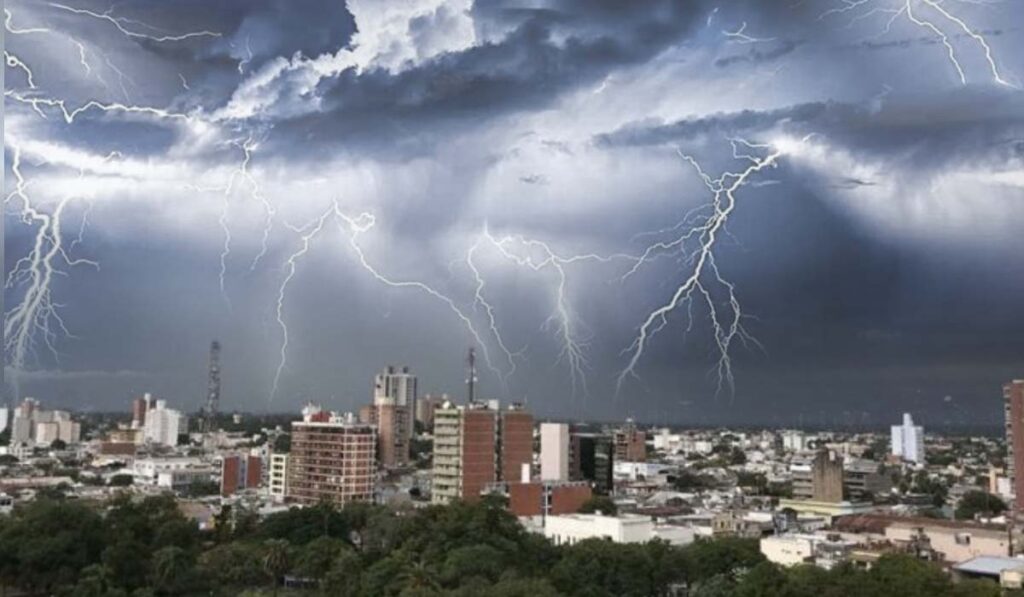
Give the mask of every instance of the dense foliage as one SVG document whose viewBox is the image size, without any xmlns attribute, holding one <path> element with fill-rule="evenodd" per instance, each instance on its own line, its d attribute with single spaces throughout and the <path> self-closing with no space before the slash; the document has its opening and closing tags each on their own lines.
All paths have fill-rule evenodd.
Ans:
<svg viewBox="0 0 1024 597">
<path fill-rule="evenodd" d="M 180 513 L 173 497 L 153 497 L 137 500 L 121 497 L 101 508 L 74 501 L 41 500 L 19 507 L 10 518 L 0 518 L 0 582 L 29 594 L 83 597 L 135 597 L 169 595 L 311 595 L 367 596 L 493 595 L 498 597 L 691 595 L 695 597 L 859 597 L 895 595 L 902 597 L 994 597 L 1000 593 L 993 583 L 975 581 L 954 585 L 940 569 L 907 556 L 886 556 L 869 572 L 844 566 L 828 571 L 808 566 L 782 569 L 763 560 L 755 540 L 719 539 L 677 548 L 661 542 L 621 545 L 595 539 L 557 548 L 540 536 L 526 532 L 497 502 L 397 511 L 361 504 L 336 509 L 329 506 L 290 510 L 257 521 L 251 512 L 240 511 L 222 516 L 218 530 L 202 533 Z"/>
</svg>

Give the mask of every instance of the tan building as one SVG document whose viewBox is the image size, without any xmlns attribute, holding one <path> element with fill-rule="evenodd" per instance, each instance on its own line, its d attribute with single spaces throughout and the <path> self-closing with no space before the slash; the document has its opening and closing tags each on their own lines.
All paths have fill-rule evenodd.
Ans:
<svg viewBox="0 0 1024 597">
<path fill-rule="evenodd" d="M 339 505 L 355 501 L 372 501 L 376 472 L 376 432 L 372 426 L 359 423 L 350 415 L 342 416 L 307 407 L 303 421 L 292 423 L 291 451 L 287 461 L 287 500 L 311 506 L 325 500 Z"/>
<path fill-rule="evenodd" d="M 790 468 L 793 485 L 793 499 L 806 500 L 827 503 L 837 503 L 843 501 L 843 491 L 844 471 L 842 455 L 830 450 L 819 450 L 812 459 L 794 462 Z"/>
<path fill-rule="evenodd" d="M 633 422 L 630 420 L 621 428 L 615 432 L 614 439 L 614 460 L 617 462 L 646 462 L 646 435 L 643 431 L 639 431 Z"/>
<path fill-rule="evenodd" d="M 483 405 L 457 406 L 449 402 L 435 411 L 434 426 L 434 455 L 432 493 L 432 503 L 444 504 L 456 499 L 461 499 L 470 502 L 478 500 L 482 491 L 497 481 L 497 412 Z"/>
<path fill-rule="evenodd" d="M 433 395 L 428 394 L 417 400 L 415 414 L 415 421 L 419 422 L 425 429 L 429 430 L 433 428 L 434 413 L 436 409 L 442 406 L 449 398 L 447 394 Z"/>
</svg>

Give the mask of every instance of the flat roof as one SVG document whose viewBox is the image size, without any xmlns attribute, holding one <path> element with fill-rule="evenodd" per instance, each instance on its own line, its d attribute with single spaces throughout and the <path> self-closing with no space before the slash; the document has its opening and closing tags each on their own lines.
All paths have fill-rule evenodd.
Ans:
<svg viewBox="0 0 1024 597">
<path fill-rule="evenodd" d="M 952 566 L 957 571 L 973 574 L 992 576 L 999 576 L 1002 571 L 1015 569 L 1024 568 L 1024 559 L 1002 556 L 979 556 Z"/>
</svg>

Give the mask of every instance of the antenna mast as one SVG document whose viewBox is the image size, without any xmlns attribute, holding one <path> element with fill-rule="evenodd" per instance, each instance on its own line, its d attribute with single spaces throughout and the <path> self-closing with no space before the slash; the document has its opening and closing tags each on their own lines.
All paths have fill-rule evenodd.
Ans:
<svg viewBox="0 0 1024 597">
<path fill-rule="evenodd" d="M 209 365 L 208 393 L 203 427 L 202 431 L 205 436 L 214 430 L 216 415 L 217 415 L 221 390 L 220 352 L 221 348 L 219 341 L 213 340 L 210 350 Z"/>
<path fill-rule="evenodd" d="M 468 370 L 467 388 L 468 390 L 468 404 L 473 404 L 475 400 L 475 386 L 477 379 L 475 363 L 475 348 L 471 346 L 469 349 L 467 358 Z"/>
</svg>

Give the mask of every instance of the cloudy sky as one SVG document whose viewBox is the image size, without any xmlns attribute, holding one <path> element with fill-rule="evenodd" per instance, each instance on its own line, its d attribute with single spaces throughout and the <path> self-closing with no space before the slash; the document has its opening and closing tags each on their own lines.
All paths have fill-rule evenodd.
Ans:
<svg viewBox="0 0 1024 597">
<path fill-rule="evenodd" d="M 208 343 L 222 341 L 225 409 L 290 411 L 308 399 L 349 410 L 368 400 L 373 372 L 390 363 L 410 365 L 423 391 L 464 395 L 466 349 L 477 346 L 483 395 L 526 402 L 539 415 L 695 423 L 738 422 L 881 425 L 909 409 L 927 424 L 993 422 L 1001 417 L 1000 384 L 1024 373 L 1024 8 L 1021 1 L 845 0 L 750 1 L 476 0 L 207 0 L 55 3 L 12 0 L 5 14 L 5 391 L 77 408 L 124 409 L 131 394 L 149 390 L 189 409 L 203 401 Z"/>
</svg>

